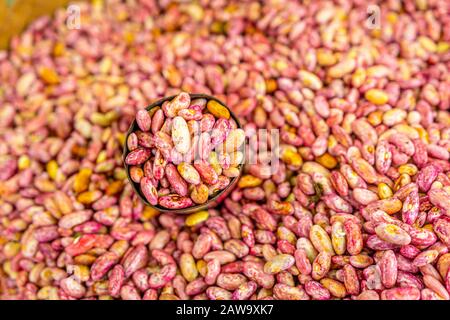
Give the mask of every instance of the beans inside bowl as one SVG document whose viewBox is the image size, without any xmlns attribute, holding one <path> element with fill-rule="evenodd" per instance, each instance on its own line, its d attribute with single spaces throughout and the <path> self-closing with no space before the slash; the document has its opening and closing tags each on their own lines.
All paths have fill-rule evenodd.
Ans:
<svg viewBox="0 0 450 320">
<path fill-rule="evenodd" d="M 187 213 L 214 206 L 230 191 L 237 181 L 243 166 L 245 134 L 238 121 L 223 103 L 211 96 L 182 92 L 175 96 L 164 98 L 137 112 L 136 117 L 129 130 L 124 148 L 124 161 L 129 179 L 140 198 L 148 205 L 155 206 L 158 210 L 182 213 Z"/>
</svg>

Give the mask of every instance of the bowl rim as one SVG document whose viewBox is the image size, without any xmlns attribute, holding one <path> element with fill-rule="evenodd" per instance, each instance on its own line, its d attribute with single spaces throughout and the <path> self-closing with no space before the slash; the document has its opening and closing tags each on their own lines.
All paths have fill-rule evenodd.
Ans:
<svg viewBox="0 0 450 320">
<path fill-rule="evenodd" d="M 160 212 L 182 214 L 187 214 L 215 207 L 219 203 L 218 199 L 226 193 L 227 194 L 234 188 L 242 173 L 245 163 L 245 145 L 242 149 L 243 155 L 243 161 L 239 166 L 239 175 L 231 179 L 229 185 L 222 190 L 221 190 L 213 197 L 208 199 L 206 203 L 180 209 L 173 209 L 165 208 L 159 205 L 154 205 L 150 204 L 140 190 L 140 186 L 131 179 L 130 172 L 130 165 L 126 164 L 125 159 L 129 152 L 127 143 L 129 135 L 138 129 L 136 118 L 134 118 L 128 129 L 125 137 L 122 155 L 122 160 L 128 180 L 136 194 L 144 204 Z M 213 100 L 226 107 L 234 121 L 236 122 L 237 128 L 242 129 L 243 128 L 238 118 L 227 105 L 217 98 L 208 94 L 196 93 L 189 93 L 191 100 L 204 98 L 208 100 Z M 144 108 L 148 111 L 161 106 L 165 101 L 171 100 L 178 95 L 172 95 L 157 100 Z"/>
</svg>

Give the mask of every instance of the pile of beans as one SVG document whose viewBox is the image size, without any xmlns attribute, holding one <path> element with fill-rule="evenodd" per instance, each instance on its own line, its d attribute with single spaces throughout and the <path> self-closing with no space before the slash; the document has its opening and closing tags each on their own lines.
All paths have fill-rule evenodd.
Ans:
<svg viewBox="0 0 450 320">
<path fill-rule="evenodd" d="M 73 31 L 66 26 L 66 10 L 59 10 L 53 18 L 39 18 L 22 34 L 12 40 L 10 51 L 0 52 L 0 297 L 4 299 L 450 299 L 450 113 L 450 23 L 448 0 L 378 0 L 380 26 L 366 24 L 368 3 L 360 0 L 314 1 L 241 1 L 201 0 L 193 2 L 96 0 L 91 4 L 81 3 L 81 28 Z M 185 216 L 158 212 L 142 204 L 128 182 L 122 159 L 125 134 L 137 111 L 159 98 L 184 92 L 208 93 L 223 101 L 239 118 L 247 138 L 255 137 L 260 128 L 280 130 L 279 162 L 274 169 L 265 160 L 267 153 L 258 153 L 258 162 L 246 165 L 237 187 L 219 207 Z"/>
<path fill-rule="evenodd" d="M 136 121 L 139 130 L 132 132 L 127 138 L 127 145 L 129 153 L 126 154 L 125 163 L 130 166 L 128 170 L 132 181 L 136 183 L 147 201 L 152 205 L 159 205 L 168 209 L 182 209 L 206 203 L 210 197 L 214 197 L 229 185 L 232 178 L 238 177 L 240 173 L 239 167 L 244 159 L 243 149 L 245 140 L 245 133 L 237 124 L 226 107 L 214 100 L 196 99 L 192 101 L 188 93 L 182 92 L 170 101 L 166 101 L 159 107 L 155 107 L 150 110 L 142 109 L 137 112 Z"/>
</svg>

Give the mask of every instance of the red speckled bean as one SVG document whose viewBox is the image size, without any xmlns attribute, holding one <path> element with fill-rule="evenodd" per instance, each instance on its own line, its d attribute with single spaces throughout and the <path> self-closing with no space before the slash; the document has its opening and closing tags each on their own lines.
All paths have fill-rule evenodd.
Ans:
<svg viewBox="0 0 450 320">
<path fill-rule="evenodd" d="M 125 163 L 129 165 L 139 165 L 144 163 L 150 157 L 151 153 L 150 149 L 138 148 L 129 153 L 125 159 Z"/>
<path fill-rule="evenodd" d="M 347 264 L 343 268 L 344 274 L 344 282 L 346 289 L 349 294 L 357 295 L 360 291 L 360 283 L 355 269 L 351 266 Z"/>
<path fill-rule="evenodd" d="M 257 285 L 254 281 L 250 281 L 241 285 L 233 292 L 232 297 L 233 300 L 246 300 L 250 298 L 256 290 L 257 289 Z"/>
<path fill-rule="evenodd" d="M 386 288 L 390 288 L 394 286 L 397 280 L 397 258 L 392 250 L 387 250 L 389 251 L 385 251 L 381 259 L 378 263 L 381 273 L 381 279 L 383 284 Z"/>
<path fill-rule="evenodd" d="M 310 296 L 315 300 L 327 300 L 331 297 L 330 293 L 323 285 L 316 281 L 307 281 L 304 286 L 306 293 Z"/>
<path fill-rule="evenodd" d="M 116 297 L 119 295 L 123 284 L 125 280 L 125 275 L 124 268 L 120 265 L 116 265 L 112 270 L 109 277 L 108 287 L 109 293 L 111 296 Z"/>
</svg>

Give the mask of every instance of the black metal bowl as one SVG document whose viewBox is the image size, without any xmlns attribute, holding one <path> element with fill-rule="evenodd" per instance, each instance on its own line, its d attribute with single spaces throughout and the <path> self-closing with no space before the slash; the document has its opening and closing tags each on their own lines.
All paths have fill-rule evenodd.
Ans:
<svg viewBox="0 0 450 320">
<path fill-rule="evenodd" d="M 238 168 L 239 168 L 240 172 L 239 176 L 232 178 L 229 185 L 224 189 L 219 191 L 205 203 L 181 209 L 171 209 L 165 208 L 159 205 L 151 205 L 142 193 L 139 184 L 135 183 L 130 177 L 129 166 L 125 163 L 125 159 L 129 152 L 130 152 L 127 145 L 128 137 L 131 133 L 138 130 L 138 126 L 135 119 L 132 123 L 126 135 L 123 151 L 123 161 L 129 182 L 140 199 L 148 206 L 162 212 L 169 212 L 177 214 L 188 214 L 215 207 L 227 197 L 236 185 L 242 173 L 244 163 L 241 163 Z M 214 100 L 226 107 L 229 111 L 231 116 L 236 123 L 238 128 L 242 128 L 242 127 L 238 119 L 230 109 L 220 100 L 212 96 L 204 94 L 190 94 L 191 100 L 203 98 L 207 100 Z M 159 107 L 166 101 L 173 99 L 176 95 L 163 98 L 153 103 L 145 109 L 149 111 L 154 108 Z M 244 154 L 244 162 L 245 160 L 245 147 L 241 149 Z"/>
</svg>

